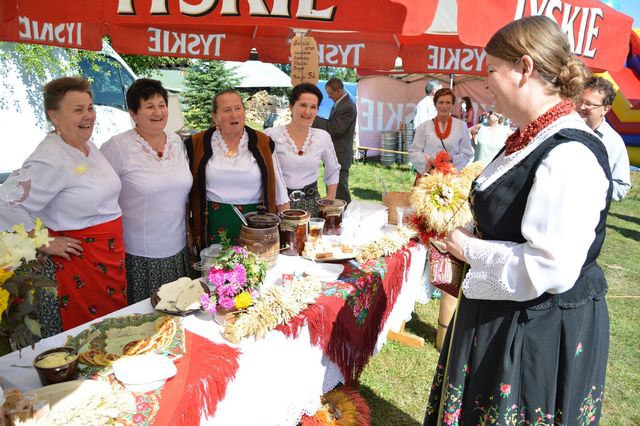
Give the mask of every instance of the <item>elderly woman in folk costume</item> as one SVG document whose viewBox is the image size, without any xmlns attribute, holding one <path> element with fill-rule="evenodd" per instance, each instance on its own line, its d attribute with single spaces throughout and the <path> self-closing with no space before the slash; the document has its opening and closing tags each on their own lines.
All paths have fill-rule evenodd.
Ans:
<svg viewBox="0 0 640 426">
<path fill-rule="evenodd" d="M 600 419 L 609 341 L 609 321 L 605 297 L 607 285 L 603 272 L 596 262 L 605 237 L 605 222 L 611 198 L 610 172 L 605 148 L 573 108 L 572 98 L 579 94 L 587 73 L 583 63 L 575 57 L 562 29 L 548 17 L 536 16 L 515 21 L 500 29 L 486 45 L 487 87 L 494 97 L 497 111 L 506 115 L 519 125 L 519 130 L 509 137 L 504 148 L 474 182 L 469 199 L 475 220 L 474 235 L 459 227 L 445 237 L 446 248 L 453 255 L 469 264 L 453 325 L 449 327 L 426 410 L 425 424 L 473 424 L 485 422 L 488 418 L 532 424 L 542 418 L 546 424 L 596 424 Z"/>
<path fill-rule="evenodd" d="M 225 90 L 216 94 L 213 99 L 213 119 L 215 127 L 193 135 L 185 141 L 194 183 L 189 198 L 189 207 L 191 215 L 191 230 L 196 246 L 201 249 L 213 243 L 220 242 L 223 234 L 232 241 L 237 240 L 241 229 L 241 221 L 233 209 L 234 205 L 242 214 L 257 210 L 258 204 L 263 204 L 268 212 L 277 213 L 289 208 L 289 200 L 277 156 L 273 155 L 274 143 L 267 135 L 245 126 L 245 107 L 239 94 L 232 90 Z"/>
<path fill-rule="evenodd" d="M 159 81 L 150 79 L 138 79 L 127 90 L 127 107 L 136 127 L 110 138 L 100 149 L 120 178 L 122 185 L 119 203 L 122 210 L 125 246 L 128 290 L 128 300 L 130 304 L 150 297 L 152 291 L 167 283 L 189 275 L 186 240 L 185 210 L 192 180 L 184 144 L 177 134 L 164 132 L 168 117 L 168 94 Z"/>
<path fill-rule="evenodd" d="M 320 197 L 317 186 L 320 161 L 325 165 L 324 181 L 327 187 L 327 199 L 335 199 L 339 176 L 340 168 L 330 134 L 323 130 L 310 127 L 317 115 L 318 109 L 323 97 L 321 92 L 315 85 L 308 83 L 302 83 L 293 88 L 289 100 L 292 119 L 289 124 L 268 129 L 264 131 L 276 142 L 276 150 L 290 197 L 295 190 L 303 193 L 300 200 L 292 201 L 290 207 L 311 212 L 312 216 L 317 215 L 317 209 L 316 202 Z"/>
<path fill-rule="evenodd" d="M 436 117 L 423 123 L 416 129 L 412 145 L 410 149 L 410 159 L 417 172 L 421 175 L 429 172 L 437 154 L 441 151 L 445 151 L 451 156 L 453 164 L 460 171 L 473 157 L 473 151 L 470 134 L 466 123 L 456 118 L 451 115 L 455 101 L 455 97 L 452 91 L 447 88 L 437 90 L 434 96 L 434 101 L 437 112 Z"/>
<path fill-rule="evenodd" d="M 59 287 L 57 300 L 43 292 L 44 301 L 39 308 L 43 338 L 84 323 L 126 306 L 127 302 L 121 212 L 118 202 L 121 184 L 111 165 L 90 140 L 96 119 L 89 82 L 82 77 L 66 77 L 49 82 L 44 89 L 44 103 L 47 119 L 53 123 L 55 130 L 47 135 L 19 170 L 15 171 L 0 188 L 0 230 L 8 230 L 14 224 L 24 223 L 28 228 L 36 217 L 40 217 L 54 239 L 48 247 L 38 249 L 49 256 L 49 274 L 54 275 Z"/>
</svg>

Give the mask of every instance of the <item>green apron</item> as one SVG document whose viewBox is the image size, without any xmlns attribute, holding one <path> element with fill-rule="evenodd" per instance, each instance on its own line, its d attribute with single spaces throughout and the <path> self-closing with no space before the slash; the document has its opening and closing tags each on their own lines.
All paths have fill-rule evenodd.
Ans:
<svg viewBox="0 0 640 426">
<path fill-rule="evenodd" d="M 207 200 L 207 213 L 208 217 L 207 224 L 207 240 L 209 245 L 222 242 L 221 234 L 225 234 L 232 244 L 237 244 L 241 229 L 242 223 L 240 219 L 234 211 L 231 204 L 220 203 Z M 249 212 L 257 211 L 258 203 L 254 204 L 235 205 L 243 215 Z"/>
</svg>

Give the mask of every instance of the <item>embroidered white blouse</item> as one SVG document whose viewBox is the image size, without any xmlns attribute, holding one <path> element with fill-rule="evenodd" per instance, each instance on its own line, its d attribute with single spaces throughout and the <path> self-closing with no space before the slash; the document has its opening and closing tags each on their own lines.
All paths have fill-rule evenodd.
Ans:
<svg viewBox="0 0 640 426">
<path fill-rule="evenodd" d="M 213 153 L 206 166 L 206 186 L 207 200 L 229 204 L 253 204 L 262 201 L 262 183 L 260 169 L 257 162 L 248 148 L 248 136 L 245 130 L 241 140 L 237 152 L 229 157 L 227 146 L 221 137 L 220 132 L 216 130 L 212 135 L 211 141 Z M 282 174 L 277 155 L 272 155 L 275 176 L 276 204 L 281 205 L 289 202 L 285 182 Z"/>
<path fill-rule="evenodd" d="M 568 142 L 555 147 L 542 162 L 536 172 L 535 179 L 527 200 L 521 230 L 526 242 L 519 244 L 513 242 L 467 239 L 463 247 L 470 269 L 463 283 L 463 292 L 467 298 L 478 299 L 525 301 L 534 299 L 546 292 L 557 294 L 569 290 L 577 279 L 595 235 L 595 228 L 606 202 L 606 194 L 609 183 L 602 168 L 591 151 L 580 142 Z M 477 180 L 481 192 L 521 161 L 546 139 L 563 128 L 574 128 L 593 133 L 576 112 L 557 120 L 539 133 L 524 149 L 505 157 L 503 153 L 485 169 Z"/>
<path fill-rule="evenodd" d="M 419 173 L 425 174 L 427 165 L 425 155 L 433 160 L 437 153 L 443 150 L 443 145 L 436 134 L 433 120 L 428 120 L 417 127 L 410 150 L 410 159 L 414 167 Z M 456 118 L 452 117 L 452 128 L 448 137 L 443 142 L 447 152 L 452 156 L 453 165 L 460 170 L 473 158 L 474 154 L 469 130 L 467 124 Z"/>
<path fill-rule="evenodd" d="M 292 189 L 300 189 L 318 180 L 320 161 L 325 164 L 324 181 L 326 185 L 338 184 L 340 168 L 331 137 L 327 131 L 320 129 L 310 128 L 306 139 L 300 151 L 286 129 L 286 125 L 266 129 L 264 132 L 275 141 L 275 151 L 278 157 L 282 172 L 287 188 Z"/>
<path fill-rule="evenodd" d="M 55 231 L 74 230 L 82 229 L 113 220 L 121 216 L 118 198 L 121 188 L 120 181 L 109 163 L 92 142 L 88 142 L 89 155 L 85 156 L 81 151 L 65 143 L 57 134 L 49 133 L 23 165 L 21 169 L 14 171 L 0 188 L 0 230 L 9 230 L 13 224 L 23 223 L 27 228 L 32 228 L 35 217 L 40 217 L 46 226 Z"/>
<path fill-rule="evenodd" d="M 179 136 L 174 133 L 167 134 L 162 157 L 158 156 L 148 143 L 133 129 L 114 136 L 101 146 L 100 150 L 111 164 L 121 181 L 122 185 L 119 201 L 122 212 L 125 248 L 127 253 L 150 258 L 165 258 L 178 254 L 186 245 L 185 211 L 188 194 L 192 185 L 192 176 L 190 172 L 185 147 Z"/>
</svg>

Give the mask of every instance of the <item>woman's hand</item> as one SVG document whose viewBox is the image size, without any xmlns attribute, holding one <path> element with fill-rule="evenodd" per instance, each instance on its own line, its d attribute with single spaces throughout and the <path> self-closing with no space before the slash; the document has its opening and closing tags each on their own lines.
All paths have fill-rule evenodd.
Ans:
<svg viewBox="0 0 640 426">
<path fill-rule="evenodd" d="M 69 237 L 55 237 L 49 244 L 48 246 L 42 246 L 38 250 L 50 256 L 54 255 L 59 256 L 67 260 L 71 260 L 71 255 L 79 256 L 83 253 L 82 241 L 80 240 Z"/>
<path fill-rule="evenodd" d="M 443 241 L 445 245 L 446 250 L 452 255 L 458 259 L 466 262 L 466 258 L 463 251 L 464 244 L 468 238 L 476 238 L 472 233 L 461 227 L 458 227 L 444 237 Z"/>
</svg>

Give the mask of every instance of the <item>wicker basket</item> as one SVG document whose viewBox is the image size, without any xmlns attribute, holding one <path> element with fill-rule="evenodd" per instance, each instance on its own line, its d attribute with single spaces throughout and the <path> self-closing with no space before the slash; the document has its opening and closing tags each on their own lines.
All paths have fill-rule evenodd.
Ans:
<svg viewBox="0 0 640 426">
<path fill-rule="evenodd" d="M 430 281 L 435 287 L 457 298 L 459 293 L 464 271 L 464 263 L 447 252 L 441 252 L 433 243 L 429 245 L 429 263 Z"/>
</svg>

